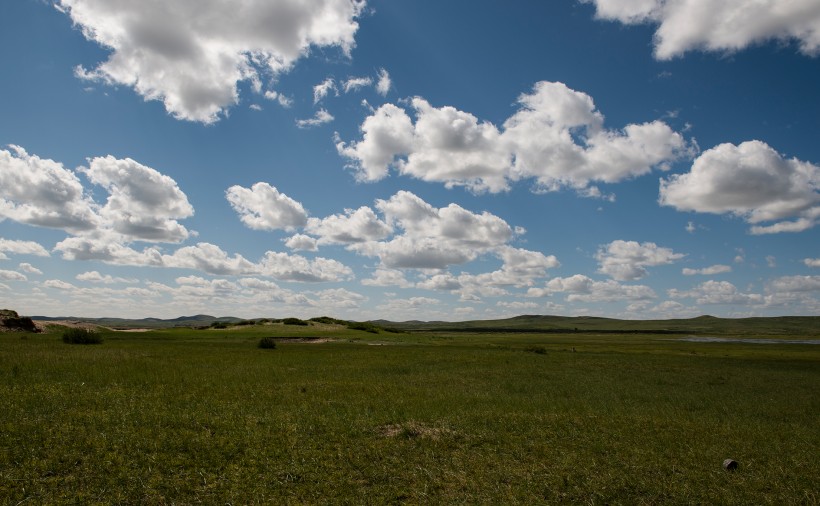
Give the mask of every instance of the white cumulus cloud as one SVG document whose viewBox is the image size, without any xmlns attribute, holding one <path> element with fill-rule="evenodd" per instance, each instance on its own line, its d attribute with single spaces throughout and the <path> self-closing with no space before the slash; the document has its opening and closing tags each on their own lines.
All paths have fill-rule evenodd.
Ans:
<svg viewBox="0 0 820 506">
<path fill-rule="evenodd" d="M 106 203 L 98 212 L 108 227 L 133 240 L 164 242 L 181 242 L 189 237 L 190 232 L 176 220 L 192 216 L 194 211 L 187 198 L 172 178 L 129 158 L 117 159 L 112 156 L 92 158 L 88 168 L 79 169 L 92 183 L 102 186 L 110 193 Z"/>
<path fill-rule="evenodd" d="M 599 272 L 621 281 L 634 280 L 640 279 L 648 275 L 647 267 L 670 264 L 684 257 L 686 255 L 677 253 L 669 248 L 660 247 L 650 242 L 640 243 L 633 241 L 616 240 L 599 249 L 595 256 L 599 263 Z"/>
<path fill-rule="evenodd" d="M 23 274 L 16 271 L 6 270 L 0 270 L 0 280 L 11 281 L 27 281 L 27 277 Z"/>
<path fill-rule="evenodd" d="M 264 182 L 258 182 L 249 189 L 238 185 L 230 187 L 226 192 L 226 198 L 234 209 L 240 216 L 241 221 L 251 229 L 260 230 L 275 230 L 279 229 L 290 230 L 304 226 L 307 222 L 307 214 L 301 203 L 296 201 L 269 184 Z"/>
<path fill-rule="evenodd" d="M 12 145 L 9 150 L 0 150 L 0 219 L 8 218 L 21 223 L 76 232 L 94 229 L 99 225 L 100 219 L 97 213 L 97 206 L 86 193 L 84 187 L 75 173 L 64 168 L 62 164 L 55 161 L 28 154 L 22 147 Z"/>
<path fill-rule="evenodd" d="M 767 285 L 767 289 L 774 292 L 789 292 L 787 293 L 820 291 L 820 276 L 801 276 L 786 276 L 777 278 L 773 280 Z"/>
<path fill-rule="evenodd" d="M 523 94 L 518 98 L 519 110 L 505 121 L 501 129 L 470 114 L 448 106 L 437 108 L 418 96 L 410 102 L 416 119 L 415 124 L 405 109 L 392 104 L 384 104 L 368 116 L 361 125 L 362 139 L 349 143 L 337 140 L 337 151 L 348 160 L 359 181 L 377 181 L 387 176 L 391 168 L 399 173 L 427 181 L 444 183 L 447 187 L 464 186 L 475 192 L 498 192 L 508 190 L 511 181 L 533 179 L 538 191 L 553 191 L 569 186 L 585 196 L 602 197 L 600 190 L 591 185 L 596 182 L 613 183 L 648 173 L 654 168 L 667 169 L 669 163 L 688 153 L 689 147 L 683 137 L 661 121 L 628 125 L 621 130 L 611 130 L 603 128 L 603 115 L 596 110 L 591 97 L 557 82 L 538 82 L 530 94 Z"/>
<path fill-rule="evenodd" d="M 349 209 L 343 214 L 335 214 L 321 219 L 315 218 L 309 218 L 305 230 L 309 233 L 319 236 L 319 244 L 346 244 L 380 240 L 386 237 L 392 232 L 392 228 L 379 218 L 371 208 L 364 206 L 355 210 Z"/>
<path fill-rule="evenodd" d="M 103 275 L 97 271 L 87 271 L 76 276 L 75 279 L 82 281 L 87 281 L 93 283 L 113 284 L 118 283 L 135 283 L 139 280 L 114 277 L 110 275 Z"/>
<path fill-rule="evenodd" d="M 785 232 L 798 232 L 814 227 L 820 219 L 820 167 L 793 158 L 789 160 L 761 141 L 748 141 L 736 146 L 728 143 L 717 146 L 702 153 L 694 162 L 688 173 L 674 175 L 660 182 L 660 203 L 682 211 L 692 211 L 719 214 L 730 214 L 740 217 L 752 225 L 750 231 L 754 234 Z M 775 222 L 769 225 L 763 225 L 767 222 Z"/>
<path fill-rule="evenodd" d="M 30 274 L 34 274 L 39 275 L 43 274 L 41 270 L 33 266 L 32 264 L 23 262 L 25 263 L 19 263 L 18 269 L 21 271 L 26 272 Z"/>
<path fill-rule="evenodd" d="M 581 0 L 595 3 L 598 18 L 620 21 L 626 24 L 651 23 L 659 25 L 654 37 L 655 55 L 658 59 L 670 59 L 691 50 L 728 51 L 740 50 L 754 44 L 773 39 L 798 41 L 800 52 L 813 56 L 820 54 L 820 4 L 813 0 Z"/>
<path fill-rule="evenodd" d="M 657 297 L 656 293 L 649 287 L 644 285 L 623 285 L 614 280 L 596 281 L 582 274 L 578 274 L 563 278 L 554 278 L 548 281 L 544 288 L 531 288 L 527 291 L 527 295 L 533 297 L 549 296 L 556 293 L 567 293 L 566 300 L 570 302 L 602 302 L 635 301 L 649 300 Z"/>
<path fill-rule="evenodd" d="M 355 169 L 357 180 L 370 182 L 380 180 L 387 176 L 390 167 L 394 165 L 396 156 L 411 151 L 413 144 L 414 127 L 411 119 L 404 109 L 392 104 L 385 104 L 377 109 L 374 113 L 366 118 L 360 128 L 363 136 L 361 141 L 347 144 L 337 138 L 336 146 L 339 153 L 353 161 L 351 166 Z"/>
<path fill-rule="evenodd" d="M 393 269 L 378 268 L 373 274 L 371 278 L 363 279 L 360 284 L 367 286 L 380 286 L 384 287 L 391 286 L 406 288 L 413 286 L 405 277 L 403 272 L 399 270 Z"/>
<path fill-rule="evenodd" d="M 514 236 L 513 229 L 502 219 L 487 212 L 473 213 L 454 203 L 442 208 L 435 208 L 411 192 L 400 191 L 388 200 L 377 200 L 376 207 L 384 216 L 384 222 L 398 233 L 386 241 L 370 241 L 351 244 L 348 249 L 367 256 L 378 257 L 386 268 L 441 269 L 473 260 L 481 253 L 503 245 Z"/>
<path fill-rule="evenodd" d="M 103 206 L 94 201 L 75 173 L 64 168 L 60 163 L 28 154 L 23 148 L 12 146 L 13 153 L 0 149 L 0 217 L 6 217 L 25 224 L 60 229 L 75 234 L 90 236 L 102 234 L 120 236 L 119 241 L 181 242 L 193 234 L 176 220 L 193 216 L 193 208 L 172 178 L 129 158 L 119 159 L 109 156 L 90 159 L 88 167 L 80 167 L 77 172 L 83 175 L 93 184 L 103 187 L 109 195 Z"/>
<path fill-rule="evenodd" d="M 6 253 L 30 255 L 44 257 L 48 257 L 49 253 L 43 246 L 38 243 L 33 241 L 13 240 L 0 238 L 0 253 Z"/>
<path fill-rule="evenodd" d="M 58 7 L 69 16 L 87 39 L 95 42 L 110 52 L 108 59 L 91 69 L 77 68 L 76 74 L 82 78 L 131 87 L 145 99 L 162 101 L 167 111 L 176 118 L 207 123 L 214 122 L 239 100 L 238 82 L 250 82 L 253 88 L 261 89 L 263 80 L 271 81 L 290 68 L 313 47 L 338 47 L 348 55 L 355 44 L 354 36 L 358 28 L 357 19 L 365 5 L 365 1 L 351 0 L 282 1 L 252 0 L 239 3 L 224 0 L 130 1 L 90 0 L 58 0 Z"/>
<path fill-rule="evenodd" d="M 260 274 L 285 281 L 310 282 L 329 282 L 349 280 L 354 277 L 352 270 L 337 260 L 319 257 L 311 260 L 299 255 L 290 255 L 286 253 L 268 251 L 260 262 L 256 271 Z"/>
<path fill-rule="evenodd" d="M 685 290 L 671 289 L 667 291 L 670 298 L 690 298 L 695 299 L 698 304 L 726 304 L 749 305 L 756 305 L 765 303 L 765 299 L 761 294 L 747 293 L 742 293 L 736 286 L 729 282 L 709 280 L 694 287 L 690 290 Z"/>
<path fill-rule="evenodd" d="M 304 234 L 294 234 L 293 236 L 289 237 L 284 240 L 285 244 L 289 249 L 299 251 L 318 251 L 318 240 Z"/>
</svg>

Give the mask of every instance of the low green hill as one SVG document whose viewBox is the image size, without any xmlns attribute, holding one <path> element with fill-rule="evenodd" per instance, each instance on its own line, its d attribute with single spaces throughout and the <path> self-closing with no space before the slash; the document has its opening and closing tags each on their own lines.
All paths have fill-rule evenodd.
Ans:
<svg viewBox="0 0 820 506">
<path fill-rule="evenodd" d="M 541 332 L 593 332 L 695 334 L 763 334 L 816 335 L 820 334 L 820 317 L 810 316 L 759 317 L 738 319 L 720 318 L 706 315 L 688 319 L 648 320 L 624 320 L 589 316 L 571 317 L 547 315 L 523 315 L 511 318 L 495 320 L 479 320 L 459 322 L 390 322 L 379 320 L 373 323 L 389 326 L 407 331 L 520 332 L 532 333 Z"/>
</svg>

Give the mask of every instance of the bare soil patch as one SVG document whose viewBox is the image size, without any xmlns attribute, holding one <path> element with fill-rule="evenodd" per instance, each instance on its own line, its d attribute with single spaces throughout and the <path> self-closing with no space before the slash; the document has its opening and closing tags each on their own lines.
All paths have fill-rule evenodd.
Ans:
<svg viewBox="0 0 820 506">
<path fill-rule="evenodd" d="M 322 343 L 333 342 L 337 340 L 323 337 L 322 338 L 316 337 L 273 337 L 277 342 L 284 343 L 297 343 L 318 344 Z"/>
<path fill-rule="evenodd" d="M 422 422 L 412 421 L 395 424 L 388 424 L 377 427 L 376 430 L 382 437 L 416 439 L 416 438 L 437 440 L 443 437 L 452 436 L 456 433 L 448 428 L 433 426 Z"/>
</svg>

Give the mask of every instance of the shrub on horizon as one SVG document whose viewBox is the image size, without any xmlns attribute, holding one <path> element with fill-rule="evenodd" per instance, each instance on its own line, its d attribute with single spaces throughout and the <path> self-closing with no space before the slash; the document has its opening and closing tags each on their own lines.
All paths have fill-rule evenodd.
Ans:
<svg viewBox="0 0 820 506">
<path fill-rule="evenodd" d="M 288 325 L 292 325 L 307 326 L 308 322 L 305 321 L 298 318 L 294 318 L 290 317 L 292 318 L 287 318 L 283 319 L 283 324 Z"/>
<path fill-rule="evenodd" d="M 259 341 L 258 346 L 258 348 L 265 349 L 276 349 L 277 346 L 275 341 L 274 338 L 270 337 L 264 337 Z"/>
<path fill-rule="evenodd" d="M 365 331 L 371 333 L 378 334 L 380 329 L 381 328 L 370 323 L 364 322 L 348 322 L 347 327 L 352 330 L 360 330 Z"/>
<path fill-rule="evenodd" d="M 319 317 L 315 317 L 310 319 L 309 321 L 326 324 L 345 324 L 345 321 L 326 316 Z"/>
</svg>

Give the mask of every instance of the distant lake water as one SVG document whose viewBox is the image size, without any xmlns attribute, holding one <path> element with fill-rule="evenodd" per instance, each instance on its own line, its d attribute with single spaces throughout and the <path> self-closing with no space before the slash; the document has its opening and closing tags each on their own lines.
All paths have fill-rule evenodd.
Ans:
<svg viewBox="0 0 820 506">
<path fill-rule="evenodd" d="M 708 343 L 712 342 L 717 343 L 741 343 L 764 344 L 805 344 L 820 345 L 820 339 L 766 339 L 744 338 L 726 338 L 720 337 L 698 336 L 691 335 L 684 337 L 670 340 Z"/>
</svg>

